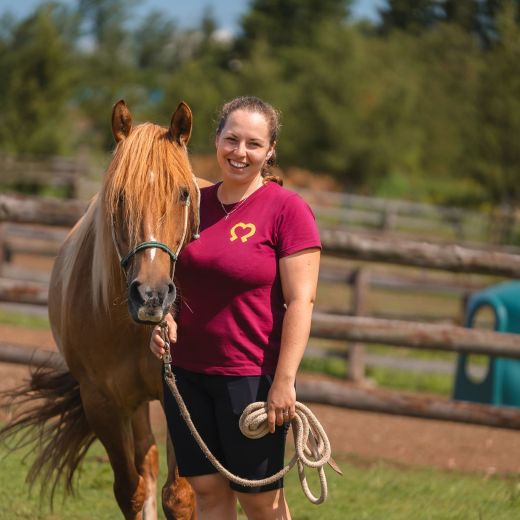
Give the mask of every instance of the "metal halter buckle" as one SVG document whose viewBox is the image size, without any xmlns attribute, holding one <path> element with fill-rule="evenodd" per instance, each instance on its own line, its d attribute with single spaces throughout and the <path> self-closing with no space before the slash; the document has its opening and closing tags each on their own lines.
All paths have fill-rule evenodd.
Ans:
<svg viewBox="0 0 520 520">
<path fill-rule="evenodd" d="M 171 363 L 172 359 L 170 353 L 170 342 L 168 338 L 167 328 L 162 330 L 164 330 L 165 349 L 165 353 L 163 356 L 163 362 L 166 374 L 170 374 L 171 372 Z"/>
</svg>

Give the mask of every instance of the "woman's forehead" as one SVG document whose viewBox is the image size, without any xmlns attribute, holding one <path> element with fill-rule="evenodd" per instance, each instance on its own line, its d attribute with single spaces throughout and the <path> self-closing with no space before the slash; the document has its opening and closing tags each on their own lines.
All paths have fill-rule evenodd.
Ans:
<svg viewBox="0 0 520 520">
<path fill-rule="evenodd" d="M 249 139 L 269 140 L 268 139 L 269 134 L 267 121 L 262 114 L 255 112 L 250 112 L 242 110 L 236 110 L 229 115 L 222 132 L 231 133 Z"/>
</svg>

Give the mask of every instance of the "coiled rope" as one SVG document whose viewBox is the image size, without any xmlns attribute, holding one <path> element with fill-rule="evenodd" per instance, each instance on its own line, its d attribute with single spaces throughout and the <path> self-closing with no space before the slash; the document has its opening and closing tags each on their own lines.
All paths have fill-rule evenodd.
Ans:
<svg viewBox="0 0 520 520">
<path fill-rule="evenodd" d="M 247 487 L 264 486 L 275 482 L 288 473 L 297 463 L 300 482 L 305 495 L 310 502 L 317 505 L 323 503 L 327 497 L 327 481 L 323 466 L 331 461 L 331 449 L 329 440 L 322 426 L 310 409 L 298 401 L 295 406 L 296 415 L 291 421 L 295 444 L 295 454 L 289 463 L 281 470 L 273 476 L 259 480 L 249 480 L 234 475 L 221 465 L 208 448 L 193 424 L 191 417 L 177 387 L 174 374 L 171 372 L 169 346 L 166 321 L 160 324 L 162 337 L 165 342 L 165 353 L 163 357 L 165 366 L 165 380 L 173 395 L 179 407 L 181 414 L 193 436 L 204 454 L 218 471 L 232 482 Z M 239 420 L 239 427 L 245 436 L 253 439 L 262 437 L 269 432 L 267 417 L 268 408 L 266 402 L 255 402 L 246 407 Z M 317 469 L 319 477 L 321 490 L 320 496 L 316 498 L 309 489 L 305 472 L 305 466 Z M 308 460 L 311 455 L 315 460 Z"/>
</svg>

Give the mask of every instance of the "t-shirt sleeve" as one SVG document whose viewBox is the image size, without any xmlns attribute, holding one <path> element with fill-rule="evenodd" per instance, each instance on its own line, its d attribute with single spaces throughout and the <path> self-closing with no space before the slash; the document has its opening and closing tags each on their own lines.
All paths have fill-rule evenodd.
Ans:
<svg viewBox="0 0 520 520">
<path fill-rule="evenodd" d="M 294 194 L 287 198 L 283 204 L 278 218 L 277 235 L 277 248 L 278 258 L 282 258 L 289 255 L 304 249 L 316 247 L 321 248 L 321 243 L 314 215 L 308 204 L 298 195 Z"/>
</svg>

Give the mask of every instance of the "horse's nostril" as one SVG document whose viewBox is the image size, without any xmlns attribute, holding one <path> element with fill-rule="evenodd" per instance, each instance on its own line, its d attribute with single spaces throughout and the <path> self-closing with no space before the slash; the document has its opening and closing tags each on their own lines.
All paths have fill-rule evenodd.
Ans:
<svg viewBox="0 0 520 520">
<path fill-rule="evenodd" d="M 168 286 L 168 294 L 172 294 L 175 290 L 175 287 L 173 283 L 170 283 Z"/>
<path fill-rule="evenodd" d="M 141 283 L 137 281 L 133 281 L 130 286 L 129 291 L 129 298 L 134 302 L 140 304 L 144 302 L 143 298 L 140 292 L 140 289 Z"/>
</svg>

